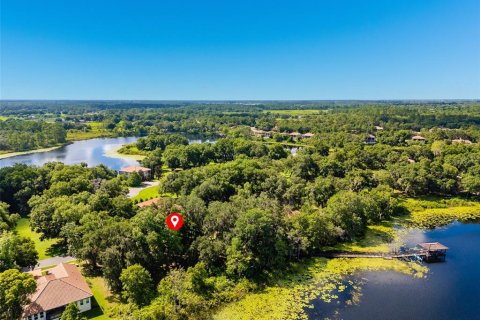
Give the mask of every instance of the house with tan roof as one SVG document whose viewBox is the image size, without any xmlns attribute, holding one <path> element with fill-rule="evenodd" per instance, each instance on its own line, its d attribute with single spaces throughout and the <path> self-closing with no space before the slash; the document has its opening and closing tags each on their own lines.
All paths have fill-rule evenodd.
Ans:
<svg viewBox="0 0 480 320">
<path fill-rule="evenodd" d="M 129 175 L 135 172 L 139 174 L 142 178 L 144 180 L 150 180 L 151 176 L 151 169 L 145 167 L 137 166 L 129 166 L 131 167 L 126 167 L 119 170 L 119 174 L 128 175 Z"/>
<path fill-rule="evenodd" d="M 58 320 L 68 304 L 75 302 L 81 313 L 91 309 L 91 299 L 93 295 L 87 283 L 76 266 L 71 264 L 62 263 L 46 271 L 39 269 L 30 271 L 37 283 L 37 288 L 35 293 L 30 296 L 30 304 L 24 308 L 22 318 L 24 320 Z"/>
<path fill-rule="evenodd" d="M 426 138 L 422 136 L 418 135 L 414 135 L 413 137 L 412 135 L 411 141 L 418 142 L 425 142 L 426 140 Z"/>
<path fill-rule="evenodd" d="M 472 144 L 472 141 L 467 139 L 460 138 L 458 139 L 454 139 L 453 138 L 452 143 L 457 144 Z"/>
</svg>

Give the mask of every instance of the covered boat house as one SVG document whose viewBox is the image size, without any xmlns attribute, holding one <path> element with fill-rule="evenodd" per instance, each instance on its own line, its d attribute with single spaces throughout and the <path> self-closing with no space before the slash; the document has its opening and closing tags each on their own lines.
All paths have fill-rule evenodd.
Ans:
<svg viewBox="0 0 480 320">
<path fill-rule="evenodd" d="M 418 244 L 423 256 L 424 256 L 426 261 L 445 261 L 447 249 L 449 248 L 438 242 L 429 242 L 427 243 L 422 243 Z"/>
</svg>

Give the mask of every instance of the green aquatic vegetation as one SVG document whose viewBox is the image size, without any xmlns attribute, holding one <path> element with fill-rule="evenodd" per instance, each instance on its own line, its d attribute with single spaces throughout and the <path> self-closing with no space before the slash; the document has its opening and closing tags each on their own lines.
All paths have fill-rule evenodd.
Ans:
<svg viewBox="0 0 480 320">
<path fill-rule="evenodd" d="M 345 278 L 357 272 L 379 270 L 392 270 L 416 277 L 424 277 L 428 269 L 420 264 L 395 260 L 357 258 L 359 259 L 335 259 L 315 258 L 307 262 L 302 271 L 284 277 L 275 285 L 269 286 L 261 291 L 250 294 L 241 300 L 227 305 L 215 315 L 214 319 L 308 319 L 303 309 L 312 307 L 311 301 L 315 299 L 321 299 L 326 302 L 332 302 L 338 299 L 339 294 L 347 289 Z M 349 304 L 358 303 L 361 295 L 361 285 L 348 279 L 347 284 L 352 287 L 354 293 Z"/>
<path fill-rule="evenodd" d="M 419 211 L 412 212 L 410 216 L 410 221 L 415 227 L 428 228 L 433 228 L 446 225 L 455 221 L 468 222 L 480 221 L 480 204 L 477 204 L 473 206 L 466 206 L 446 208 L 436 208 Z"/>
<path fill-rule="evenodd" d="M 478 202 L 473 201 L 458 197 L 450 198 L 426 197 L 420 198 L 406 198 L 401 201 L 402 205 L 410 212 L 421 211 L 428 209 L 443 208 L 474 206 L 478 205 Z"/>
</svg>

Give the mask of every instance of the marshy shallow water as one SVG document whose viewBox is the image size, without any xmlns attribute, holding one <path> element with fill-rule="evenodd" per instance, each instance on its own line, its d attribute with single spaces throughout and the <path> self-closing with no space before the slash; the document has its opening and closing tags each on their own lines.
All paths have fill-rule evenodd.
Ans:
<svg viewBox="0 0 480 320">
<path fill-rule="evenodd" d="M 319 299 L 313 302 L 314 308 L 305 310 L 310 319 L 353 319 L 357 320 L 388 319 L 434 319 L 438 320 L 463 319 L 480 319 L 480 224 L 468 224 L 454 223 L 448 226 L 428 231 L 413 230 L 406 236 L 406 244 L 413 247 L 416 243 L 437 241 L 449 247 L 446 262 L 432 263 L 427 265 L 430 270 L 425 278 L 419 279 L 392 271 L 364 272 L 352 279 L 354 283 L 360 284 L 358 290 L 346 290 L 344 294 L 339 295 L 339 299 L 330 303 L 326 303 Z"/>
</svg>

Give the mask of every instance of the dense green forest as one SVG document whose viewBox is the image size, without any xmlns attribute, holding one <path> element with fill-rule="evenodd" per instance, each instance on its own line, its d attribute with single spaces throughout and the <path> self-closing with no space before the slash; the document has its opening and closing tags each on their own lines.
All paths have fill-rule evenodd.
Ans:
<svg viewBox="0 0 480 320">
<path fill-rule="evenodd" d="M 0 152 L 30 150 L 58 145 L 66 141 L 109 136 L 143 136 L 165 132 L 211 136 L 221 136 L 239 131 L 244 127 L 254 127 L 264 130 L 277 130 L 281 132 L 310 132 L 322 135 L 322 139 L 329 142 L 335 140 L 339 144 L 355 140 L 364 140 L 363 134 L 374 132 L 374 126 L 384 126 L 385 130 L 378 137 L 379 141 L 391 145 L 402 145 L 414 130 L 433 129 L 429 134 L 432 138 L 449 139 L 462 138 L 476 141 L 480 138 L 475 128 L 480 120 L 479 104 L 474 102 L 433 102 L 429 103 L 381 102 L 307 102 L 254 102 L 250 103 L 138 102 L 60 102 L 41 102 L 3 101 L 0 110 Z M 281 136 L 276 135 L 275 140 L 288 140 Z"/>
<path fill-rule="evenodd" d="M 49 103 L 4 102 L 0 114 L 13 119 L 0 121 L 0 150 L 24 150 L 65 142 L 67 132 L 96 130 L 100 125 L 104 133 L 142 136 L 136 143 L 122 147 L 123 152 L 146 155 L 141 164 L 150 168 L 160 181 L 159 192 L 166 195 L 156 206 L 139 208 L 126 196 L 129 182 L 103 165 L 91 168 L 84 165 L 67 166 L 61 163 L 49 163 L 39 167 L 18 164 L 0 169 L 0 271 L 33 265 L 38 257 L 32 241 L 15 234 L 14 229 L 18 217 L 29 217 L 32 228 L 46 239 L 59 239 L 55 250 L 73 255 L 82 262 L 84 273 L 103 276 L 110 290 L 122 301 L 108 312 L 111 317 L 122 319 L 208 319 L 222 305 L 234 301 L 269 284 L 276 275 L 289 271 L 292 264 L 318 255 L 337 244 L 362 239 L 370 226 L 408 213 L 409 207 L 404 205 L 405 199 L 423 197 L 458 198 L 462 201 L 479 201 L 480 195 L 480 104 L 472 102 L 422 103 L 361 103 L 318 102 L 242 104 L 224 103 L 127 103 L 107 102 Z M 184 227 L 177 233 L 165 227 L 165 215 L 171 212 L 180 212 L 186 221 Z M 196 134 L 217 139 L 215 143 L 188 144 L 185 134 Z M 250 127 L 272 132 L 267 136 L 256 136 Z M 312 133 L 314 137 L 304 138 L 292 136 L 291 132 Z M 294 156 L 288 149 L 293 146 L 300 149 Z M 365 143 L 369 134 L 375 138 L 374 143 Z"/>
<path fill-rule="evenodd" d="M 66 142 L 66 129 L 59 123 L 49 123 L 42 121 L 31 121 L 16 119 L 8 119 L 4 121 L 0 121 L 0 151 L 23 151 L 54 146 Z"/>
</svg>

